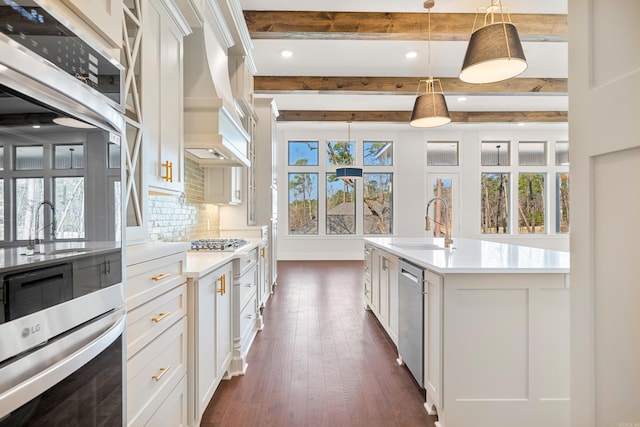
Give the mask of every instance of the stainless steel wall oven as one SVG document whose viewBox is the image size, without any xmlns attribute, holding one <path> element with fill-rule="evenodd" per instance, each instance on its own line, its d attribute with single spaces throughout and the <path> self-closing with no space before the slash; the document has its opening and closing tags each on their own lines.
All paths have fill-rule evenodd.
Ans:
<svg viewBox="0 0 640 427">
<path fill-rule="evenodd" d="M 0 361 L 0 426 L 116 426 L 125 424 L 124 396 L 125 322 L 123 275 L 123 185 L 121 141 L 125 126 L 122 99 L 123 67 L 96 44 L 57 14 L 46 0 L 0 0 L 0 189 Z"/>
</svg>

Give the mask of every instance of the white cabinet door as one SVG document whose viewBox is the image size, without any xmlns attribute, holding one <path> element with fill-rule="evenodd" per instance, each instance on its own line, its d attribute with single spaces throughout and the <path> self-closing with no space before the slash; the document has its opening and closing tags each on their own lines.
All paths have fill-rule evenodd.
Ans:
<svg viewBox="0 0 640 427">
<path fill-rule="evenodd" d="M 233 273 L 233 263 L 229 262 L 198 280 L 194 283 L 195 291 L 193 305 L 194 309 L 193 330 L 193 344 L 191 348 L 195 364 L 192 375 L 194 383 L 191 387 L 195 394 L 195 421 L 198 423 L 219 384 L 229 367 L 232 357 L 233 330 L 232 305 Z"/>
<path fill-rule="evenodd" d="M 225 374 L 228 368 L 232 358 L 233 334 L 232 290 L 233 286 L 233 266 L 231 262 L 216 271 L 219 286 L 216 290 L 216 344 L 217 348 L 216 353 L 216 361 L 218 382 Z"/>
<path fill-rule="evenodd" d="M 268 272 L 269 254 L 268 242 L 266 240 L 261 246 L 260 250 L 259 267 L 259 288 L 258 290 L 259 294 L 259 298 L 258 303 L 259 307 L 264 307 L 267 299 L 269 298 L 271 292 L 271 288 L 270 283 Z"/>
<path fill-rule="evenodd" d="M 370 307 L 376 315 L 378 315 L 380 299 L 380 276 L 379 261 L 380 257 L 377 249 L 372 248 L 371 253 L 371 257 L 372 261 L 371 266 L 371 296 Z"/>
<path fill-rule="evenodd" d="M 217 385 L 216 352 L 216 291 L 221 285 L 217 271 L 197 281 L 197 301 L 196 341 L 195 355 L 196 365 L 195 373 L 196 389 L 197 421 L 201 417 L 213 394 Z"/>
<path fill-rule="evenodd" d="M 424 319 L 424 341 L 425 345 L 424 352 L 425 357 L 424 364 L 424 380 L 427 397 L 427 404 L 429 408 L 435 406 L 439 411 L 442 407 L 442 389 L 443 373 L 442 368 L 443 340 L 443 278 L 440 276 L 430 271 L 426 271 L 425 274 Z"/>
<path fill-rule="evenodd" d="M 255 219 L 258 224 L 264 224 L 277 217 L 277 153 L 276 120 L 278 113 L 275 101 L 271 98 L 258 98 L 253 101 L 258 118 L 254 135 L 255 143 L 255 152 L 256 160 L 252 165 L 255 175 L 256 194 L 255 205 Z"/>
<path fill-rule="evenodd" d="M 378 319 L 385 329 L 388 329 L 389 319 L 389 257 L 387 253 L 378 251 L 379 257 L 379 296 L 378 315 Z"/>
<path fill-rule="evenodd" d="M 372 298 L 371 290 L 372 288 L 372 259 L 373 249 L 370 245 L 365 245 L 364 254 L 364 270 L 365 274 L 364 281 L 364 290 L 365 308 L 369 308 L 371 304 Z"/>
<path fill-rule="evenodd" d="M 390 255 L 388 263 L 388 295 L 389 293 L 388 302 L 389 309 L 388 330 L 389 334 L 393 342 L 397 344 L 398 330 L 398 258 Z"/>
<path fill-rule="evenodd" d="M 146 160 L 145 165 L 148 185 L 151 192 L 170 194 L 180 193 L 184 190 L 183 173 L 183 70 L 182 66 L 183 50 L 182 35 L 157 0 L 151 0 L 145 3 L 143 26 L 144 37 L 142 43 L 142 85 L 143 121 L 146 131 L 144 135 Z"/>
<path fill-rule="evenodd" d="M 214 167 L 205 169 L 205 180 L 204 199 L 205 203 L 226 204 L 238 205 L 242 203 L 242 177 L 243 167 Z"/>
</svg>

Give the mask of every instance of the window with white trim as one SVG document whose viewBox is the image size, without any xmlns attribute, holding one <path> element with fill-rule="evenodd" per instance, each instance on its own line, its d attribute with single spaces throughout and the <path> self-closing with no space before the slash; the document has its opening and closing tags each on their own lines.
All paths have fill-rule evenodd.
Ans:
<svg viewBox="0 0 640 427">
<path fill-rule="evenodd" d="M 569 229 L 569 180 L 568 141 L 481 141 L 481 183 L 480 230 L 481 234 L 536 234 L 543 235 L 567 233 Z"/>
<path fill-rule="evenodd" d="M 364 235 L 384 235 L 393 234 L 393 142 L 373 140 L 324 140 L 290 140 L 287 147 L 288 157 L 287 169 L 288 191 L 288 235 L 323 235 L 327 236 Z M 354 167 L 363 169 L 362 179 L 345 179 L 336 177 L 336 170 L 340 167 Z"/>
</svg>

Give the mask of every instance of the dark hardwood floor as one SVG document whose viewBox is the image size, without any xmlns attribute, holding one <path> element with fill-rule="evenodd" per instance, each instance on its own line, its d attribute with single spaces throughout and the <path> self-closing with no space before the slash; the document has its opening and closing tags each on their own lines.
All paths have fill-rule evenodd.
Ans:
<svg viewBox="0 0 640 427">
<path fill-rule="evenodd" d="M 278 265 L 278 284 L 264 311 L 265 329 L 259 332 L 247 357 L 248 367 L 246 374 L 221 383 L 205 413 L 202 422 L 202 427 L 263 426 L 432 426 L 435 419 L 429 416 L 423 407 L 423 395 L 404 366 L 397 366 L 397 350 L 371 312 L 364 310 L 363 295 L 363 261 L 280 261 Z"/>
</svg>

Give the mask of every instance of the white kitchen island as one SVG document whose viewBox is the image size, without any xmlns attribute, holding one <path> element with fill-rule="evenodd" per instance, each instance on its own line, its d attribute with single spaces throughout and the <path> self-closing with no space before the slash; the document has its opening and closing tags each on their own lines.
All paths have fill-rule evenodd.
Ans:
<svg viewBox="0 0 640 427">
<path fill-rule="evenodd" d="M 570 426 L 569 377 L 569 253 L 472 239 L 454 238 L 453 249 L 443 248 L 443 239 L 423 238 L 365 238 L 366 277 L 365 292 L 367 304 L 379 319 L 398 313 L 397 282 L 390 286 L 388 278 L 399 272 L 388 272 L 390 264 L 385 259 L 403 259 L 424 269 L 424 368 L 425 406 L 430 413 L 438 413 L 438 426 L 455 427 L 507 427 Z M 376 277 L 387 277 L 376 283 Z"/>
</svg>

